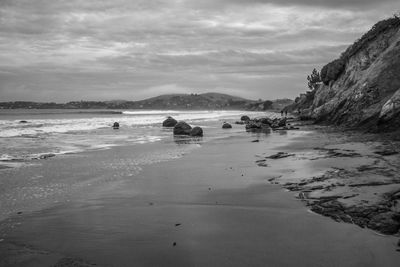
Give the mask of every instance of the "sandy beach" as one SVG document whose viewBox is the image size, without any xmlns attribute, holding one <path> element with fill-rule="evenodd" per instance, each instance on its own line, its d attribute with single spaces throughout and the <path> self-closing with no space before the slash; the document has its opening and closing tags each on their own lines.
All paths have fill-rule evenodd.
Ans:
<svg viewBox="0 0 400 267">
<path fill-rule="evenodd" d="M 21 168 L 15 175 L 27 175 L 41 171 L 43 177 L 36 180 L 52 189 L 63 187 L 69 189 L 46 199 L 46 204 L 28 200 L 16 208 L 11 207 L 0 227 L 0 266 L 292 266 L 397 266 L 400 258 L 397 248 L 398 237 L 387 235 L 349 223 L 345 223 L 312 212 L 324 196 L 342 193 L 342 198 L 334 197 L 338 201 L 352 201 L 358 205 L 368 200 L 371 206 L 385 193 L 399 187 L 396 183 L 379 186 L 350 186 L 359 178 L 355 174 L 342 181 L 346 186 L 317 187 L 308 180 L 324 175 L 333 169 L 348 171 L 371 163 L 370 149 L 383 144 L 378 142 L 361 147 L 349 136 L 323 128 L 307 126 L 298 131 L 279 131 L 268 133 L 245 133 L 233 137 L 217 139 L 206 142 L 200 140 L 180 139 L 151 144 L 117 147 L 98 152 L 86 152 L 76 156 L 57 157 L 46 160 L 39 166 Z M 392 180 L 398 179 L 394 163 L 399 155 L 385 156 L 374 154 L 392 167 L 394 174 Z M 365 153 L 356 158 L 331 153 L 328 149 L 348 149 L 342 153 Z M 58 185 L 72 169 L 71 184 Z M 288 157 L 266 158 L 278 153 L 287 153 Z M 135 155 L 147 155 L 144 160 L 135 163 Z M 166 158 L 159 154 L 160 150 L 174 156 Z M 305 189 L 309 189 L 306 197 L 298 197 Z M 343 196 L 354 195 L 357 190 L 357 196 L 345 198 Z M 339 182 L 329 180 L 329 184 Z"/>
</svg>

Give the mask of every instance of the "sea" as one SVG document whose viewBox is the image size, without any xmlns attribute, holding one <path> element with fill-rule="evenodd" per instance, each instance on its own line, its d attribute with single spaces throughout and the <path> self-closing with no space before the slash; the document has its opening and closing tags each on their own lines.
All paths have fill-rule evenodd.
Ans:
<svg viewBox="0 0 400 267">
<path fill-rule="evenodd" d="M 42 109 L 38 110 L 26 109 L 15 109 L 11 110 L 0 110 L 0 167 L 17 167 L 34 163 L 40 160 L 66 154 L 75 154 L 87 151 L 110 149 L 111 147 L 128 145 L 152 143 L 173 140 L 172 130 L 161 127 L 167 116 L 171 116 L 180 121 L 185 121 L 193 126 L 199 126 L 203 128 L 205 134 L 200 142 L 206 142 L 215 138 L 224 138 L 230 135 L 243 134 L 244 127 L 236 127 L 228 131 L 221 129 L 222 123 L 226 121 L 232 123 L 239 120 L 242 115 L 247 115 L 251 117 L 270 116 L 271 118 L 279 114 L 268 112 L 256 112 L 233 110 L 222 110 L 214 111 L 210 110 L 198 111 L 187 110 L 183 111 L 175 110 L 90 110 Z M 117 130 L 112 128 L 113 122 L 118 122 L 121 127 Z"/>
</svg>

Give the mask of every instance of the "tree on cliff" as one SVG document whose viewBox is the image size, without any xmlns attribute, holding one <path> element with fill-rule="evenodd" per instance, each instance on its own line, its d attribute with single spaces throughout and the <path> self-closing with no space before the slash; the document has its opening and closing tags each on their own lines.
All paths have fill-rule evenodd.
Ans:
<svg viewBox="0 0 400 267">
<path fill-rule="evenodd" d="M 314 68 L 311 74 L 307 76 L 308 83 L 308 87 L 311 91 L 315 91 L 320 83 L 321 83 L 321 80 L 320 73 Z"/>
</svg>

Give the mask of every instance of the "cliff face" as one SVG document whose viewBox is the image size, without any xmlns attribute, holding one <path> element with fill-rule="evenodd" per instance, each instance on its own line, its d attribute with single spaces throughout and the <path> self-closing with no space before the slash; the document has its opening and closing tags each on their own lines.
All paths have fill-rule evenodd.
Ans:
<svg viewBox="0 0 400 267">
<path fill-rule="evenodd" d="M 321 79 L 323 83 L 315 90 L 311 105 L 307 107 L 310 116 L 321 122 L 328 122 L 341 125 L 360 127 L 366 127 L 377 130 L 389 130 L 400 129 L 400 18 L 395 17 L 378 23 L 359 40 L 345 51 L 340 58 L 326 65 L 321 71 Z"/>
</svg>

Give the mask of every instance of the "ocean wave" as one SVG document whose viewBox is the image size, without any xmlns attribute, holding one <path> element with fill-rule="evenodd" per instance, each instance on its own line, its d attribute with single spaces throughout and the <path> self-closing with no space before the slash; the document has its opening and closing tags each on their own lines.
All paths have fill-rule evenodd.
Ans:
<svg viewBox="0 0 400 267">
<path fill-rule="evenodd" d="M 26 123 L 20 123 L 20 120 L 0 120 L 0 137 L 28 137 L 33 138 L 50 134 L 77 132 L 86 132 L 106 128 L 110 128 L 115 121 L 118 121 L 122 129 L 127 127 L 148 126 L 158 126 L 169 114 L 178 120 L 184 120 L 190 123 L 194 123 L 210 121 L 215 121 L 221 119 L 238 119 L 244 111 L 177 111 L 172 110 L 160 111 L 156 110 L 142 111 L 133 111 L 123 111 L 121 116 L 105 117 L 69 118 L 61 118 L 55 119 L 51 118 L 45 119 L 35 119 L 27 120 Z"/>
<path fill-rule="evenodd" d="M 158 115 L 173 114 L 177 114 L 182 113 L 181 111 L 171 110 L 129 110 L 125 111 L 122 111 L 122 114 L 129 115 L 155 115 L 160 114 Z"/>
</svg>

